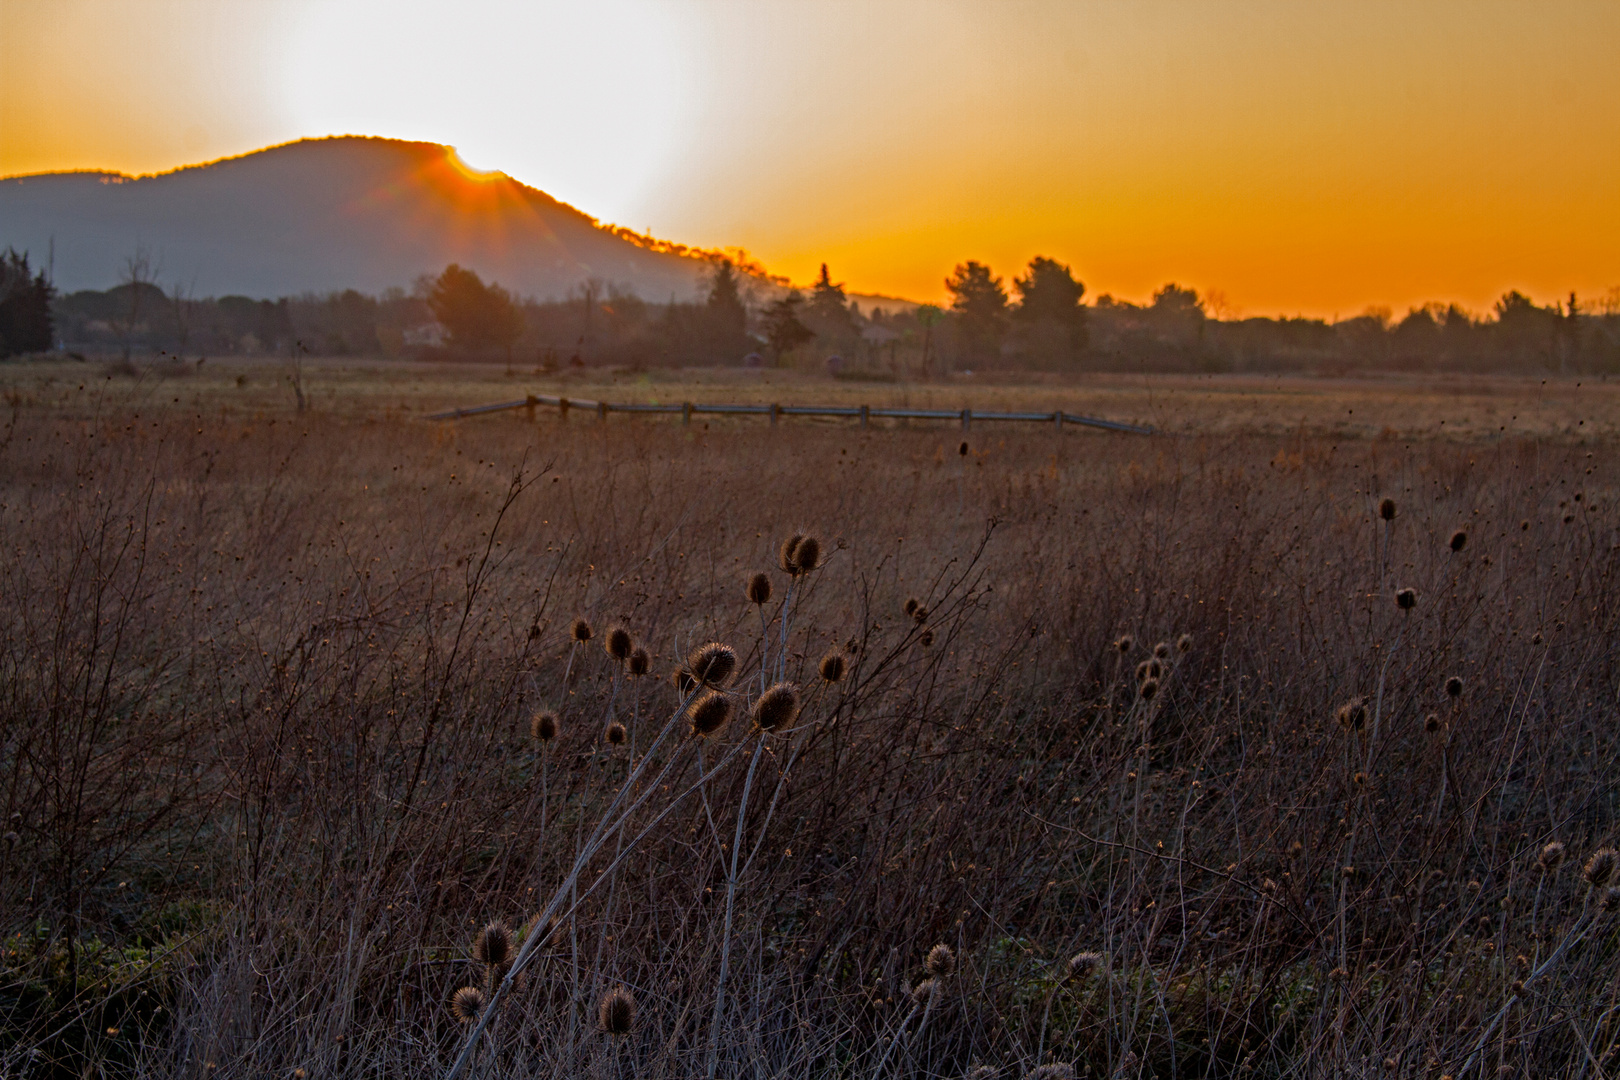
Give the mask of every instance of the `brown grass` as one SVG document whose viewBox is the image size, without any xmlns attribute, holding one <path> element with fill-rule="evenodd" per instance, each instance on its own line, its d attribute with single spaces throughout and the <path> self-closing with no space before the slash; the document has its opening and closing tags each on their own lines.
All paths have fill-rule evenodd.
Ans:
<svg viewBox="0 0 1620 1080">
<path fill-rule="evenodd" d="M 1227 416 L 1212 434 L 1151 438 L 995 428 L 959 456 L 955 429 L 664 421 L 424 424 L 410 417 L 432 406 L 501 399 L 505 374 L 320 368 L 303 416 L 267 368 L 212 374 L 74 383 L 58 369 L 11 369 L 0 455 L 0 788 L 14 840 L 0 847 L 0 1073 L 200 1076 L 431 1076 L 446 1068 L 467 1032 L 446 1003 L 484 977 L 469 942 L 493 918 L 519 928 L 538 913 L 677 698 L 667 676 L 695 645 L 717 639 L 738 649 L 737 694 L 758 694 L 762 638 L 746 575 L 773 573 L 772 618 L 788 592 L 775 547 L 796 529 L 822 536 L 825 565 L 795 585 L 785 677 L 807 690 L 794 730 L 763 736 L 735 722 L 701 748 L 656 751 L 668 772 L 587 872 L 538 960 L 523 970 L 478 1049 L 481 1075 L 965 1076 L 982 1064 L 1014 1077 L 1043 1064 L 1185 1076 L 1607 1074 L 1617 1045 L 1615 923 L 1586 892 L 1578 868 L 1614 836 L 1616 508 L 1610 389 L 1504 383 L 1461 391 L 1383 383 L 1301 395 L 1319 419 L 1281 435 L 1279 394 L 1238 383 L 1116 386 L 779 387 L 786 401 L 876 391 L 983 406 L 1039 400 L 1177 427 Z M 1420 430 L 1484 401 L 1524 422 L 1512 437 L 1349 438 L 1330 417 L 1387 399 Z M 626 681 L 596 642 L 572 652 L 568 624 L 623 625 L 654 654 L 653 679 Z M 596 1030 L 596 1002 L 622 985 L 636 1000 L 635 1031 L 610 1045 Z M 1185 632 L 1150 701 L 1136 695 L 1136 663 Z M 952 948 L 956 972 L 913 1003 L 931 947 Z M 729 879 L 736 873 L 726 997 L 714 1023 Z M 528 736 L 531 715 L 558 708 L 562 733 L 543 748 Z M 833 644 L 849 654 L 844 681 L 821 683 L 815 666 Z M 1537 854 L 1555 838 L 1570 851 L 1559 873 L 1542 875 Z M 1334 710 L 1360 695 L 1366 724 L 1342 731 Z M 627 745 L 601 739 L 610 696 Z M 1375 513 L 1386 494 L 1401 510 L 1387 526 Z M 1101 954 L 1071 979 L 1069 957 Z M 730 375 L 702 391 L 740 393 Z"/>
</svg>

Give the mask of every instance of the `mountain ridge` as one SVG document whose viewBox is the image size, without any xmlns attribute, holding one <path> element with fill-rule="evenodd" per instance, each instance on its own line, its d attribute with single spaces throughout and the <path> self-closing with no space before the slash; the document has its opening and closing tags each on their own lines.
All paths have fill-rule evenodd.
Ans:
<svg viewBox="0 0 1620 1080">
<path fill-rule="evenodd" d="M 66 292 L 116 284 L 123 265 L 139 248 L 150 252 L 160 282 L 202 295 L 276 296 L 347 289 L 378 293 L 458 262 L 524 296 L 556 299 L 591 279 L 653 301 L 694 298 L 721 254 L 660 241 L 602 223 L 582 210 L 500 172 L 476 173 L 459 161 L 451 147 L 435 143 L 346 135 L 301 140 L 163 172 L 131 175 L 105 169 L 25 174 L 0 178 L 0 244 L 30 251 L 36 266 L 52 260 L 55 283 Z M 755 265 L 749 269 L 763 285 L 774 283 Z"/>
</svg>

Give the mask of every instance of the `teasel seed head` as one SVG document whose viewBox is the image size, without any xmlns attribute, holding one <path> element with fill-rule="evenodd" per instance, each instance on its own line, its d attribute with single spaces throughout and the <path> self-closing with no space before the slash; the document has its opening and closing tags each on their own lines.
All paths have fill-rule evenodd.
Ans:
<svg viewBox="0 0 1620 1080">
<path fill-rule="evenodd" d="M 1397 507 L 1395 502 L 1392 498 L 1386 497 L 1379 503 L 1379 517 L 1386 522 L 1394 520 L 1397 515 Z"/>
<path fill-rule="evenodd" d="M 683 698 L 692 692 L 697 685 L 697 681 L 690 672 L 681 667 L 671 672 L 670 680 L 679 695 Z"/>
<path fill-rule="evenodd" d="M 601 1031 L 611 1036 L 620 1037 L 628 1034 L 633 1030 L 636 1010 L 635 1001 L 628 991 L 622 988 L 617 988 L 607 992 L 600 1000 L 598 1006 L 598 1026 Z"/>
<path fill-rule="evenodd" d="M 914 1004 L 918 1006 L 923 1006 L 938 993 L 940 983 L 932 977 L 921 981 L 911 990 L 911 997 Z"/>
<path fill-rule="evenodd" d="M 772 587 L 768 575 L 762 572 L 755 572 L 749 577 L 746 588 L 746 594 L 749 602 L 761 606 L 769 602 L 772 592 Z"/>
<path fill-rule="evenodd" d="M 1028 1080 L 1075 1080 L 1075 1071 L 1072 1065 L 1067 1063 L 1048 1063 L 1032 1070 L 1028 1075 Z"/>
<path fill-rule="evenodd" d="M 907 617 L 913 617 L 921 605 L 917 598 L 909 597 L 904 605 L 904 611 Z"/>
<path fill-rule="evenodd" d="M 1134 646 L 1134 640 L 1131 635 L 1127 634 L 1117 639 L 1115 643 L 1115 647 L 1121 655 L 1128 654 Z"/>
<path fill-rule="evenodd" d="M 949 946 L 943 943 L 938 943 L 932 948 L 927 955 L 925 963 L 926 969 L 933 978 L 942 980 L 951 977 L 956 971 L 956 959 L 954 953 Z"/>
<path fill-rule="evenodd" d="M 628 659 L 633 649 L 633 641 L 628 630 L 621 626 L 615 625 L 608 630 L 604 640 L 604 647 L 607 653 L 614 659 L 622 663 Z"/>
<path fill-rule="evenodd" d="M 1367 712 L 1364 698 L 1356 697 L 1340 706 L 1336 713 L 1337 722 L 1345 731 L 1360 731 L 1364 728 L 1367 716 Z"/>
<path fill-rule="evenodd" d="M 919 635 L 919 643 L 925 648 L 931 647 L 935 639 L 934 631 L 930 629 L 924 629 Z"/>
<path fill-rule="evenodd" d="M 997 1074 L 997 1070 L 989 1066 L 978 1066 L 968 1074 L 968 1080 L 992 1080 Z"/>
<path fill-rule="evenodd" d="M 589 622 L 583 618 L 575 618 L 571 625 L 570 632 L 572 639 L 576 642 L 588 642 L 593 637 L 593 631 Z"/>
<path fill-rule="evenodd" d="M 1459 698 L 1463 690 L 1463 681 L 1459 676 L 1453 675 L 1445 680 L 1444 687 L 1446 694 L 1453 699 Z"/>
<path fill-rule="evenodd" d="M 1620 909 L 1620 887 L 1611 886 L 1603 890 L 1599 900 L 1599 909 L 1605 913 L 1613 913 Z"/>
<path fill-rule="evenodd" d="M 796 567 L 795 574 L 807 574 L 817 569 L 820 565 L 822 552 L 820 539 L 813 535 L 804 535 L 794 549 L 794 559 Z"/>
<path fill-rule="evenodd" d="M 1424 727 L 1427 732 L 1432 733 L 1438 732 L 1442 726 L 1442 722 L 1438 714 L 1432 712 L 1426 715 L 1424 722 Z"/>
<path fill-rule="evenodd" d="M 479 932 L 474 941 L 474 959 L 492 969 L 503 968 L 510 965 L 513 958 L 513 943 L 510 931 L 501 920 L 492 920 Z"/>
<path fill-rule="evenodd" d="M 1163 659 L 1169 656 L 1171 648 L 1168 642 L 1161 641 L 1155 644 L 1153 648 L 1153 655 L 1157 658 Z"/>
<path fill-rule="evenodd" d="M 969 447 L 967 440 L 960 443 L 958 452 L 960 456 L 964 457 L 968 455 Z"/>
<path fill-rule="evenodd" d="M 708 737 L 718 732 L 729 721 L 732 710 L 732 702 L 725 694 L 719 691 L 709 690 L 691 704 L 688 714 L 693 735 Z"/>
<path fill-rule="evenodd" d="M 466 986 L 457 990 L 452 997 L 450 1007 L 452 1015 L 457 1021 L 466 1024 L 474 1023 L 479 1019 L 487 1003 L 486 995 L 478 987 Z"/>
<path fill-rule="evenodd" d="M 1155 697 L 1159 689 L 1159 683 L 1157 679 L 1149 678 L 1139 686 L 1139 694 L 1142 700 L 1149 701 Z"/>
<path fill-rule="evenodd" d="M 920 626 L 927 622 L 930 612 L 926 606 L 919 604 L 911 614 L 915 624 Z"/>
<path fill-rule="evenodd" d="M 627 732 L 624 724 L 614 720 L 605 729 L 605 739 L 611 746 L 619 746 L 625 744 L 627 737 Z"/>
<path fill-rule="evenodd" d="M 1146 681 L 1150 676 L 1151 672 L 1151 662 L 1147 660 L 1140 661 L 1135 670 L 1135 674 L 1136 678 L 1139 683 Z"/>
<path fill-rule="evenodd" d="M 1590 886 L 1595 889 L 1604 887 L 1613 879 L 1616 868 L 1616 851 L 1612 848 L 1601 848 L 1593 853 L 1583 869 L 1583 877 Z"/>
<path fill-rule="evenodd" d="M 650 671 L 650 656 L 645 648 L 637 647 L 631 651 L 628 661 L 627 671 L 630 676 L 639 677 L 647 675 Z"/>
<path fill-rule="evenodd" d="M 1451 552 L 1460 552 L 1466 545 L 1468 537 L 1465 530 L 1459 529 L 1452 534 L 1449 543 Z"/>
<path fill-rule="evenodd" d="M 537 952 L 556 943 L 559 934 L 560 922 L 557 916 L 553 915 L 546 923 L 544 928 L 535 942 L 533 951 Z M 533 931 L 539 917 L 538 913 L 522 926 L 518 936 L 520 940 L 526 941 L 529 935 Z"/>
<path fill-rule="evenodd" d="M 543 710 L 536 713 L 531 720 L 531 736 L 543 744 L 556 738 L 559 728 L 559 719 L 556 713 L 550 710 Z"/>
<path fill-rule="evenodd" d="M 818 666 L 819 675 L 825 681 L 831 683 L 841 681 L 847 672 L 847 658 L 844 652 L 835 646 L 822 657 Z"/>
<path fill-rule="evenodd" d="M 1072 979 L 1084 978 L 1102 967 L 1103 958 L 1100 953 L 1092 951 L 1077 953 L 1067 961 L 1067 978 Z"/>
<path fill-rule="evenodd" d="M 1411 610 L 1415 607 L 1417 600 L 1417 593 L 1415 589 L 1407 587 L 1396 591 L 1395 598 L 1398 607 L 1405 612 Z"/>
<path fill-rule="evenodd" d="M 737 665 L 736 653 L 730 646 L 717 642 L 709 642 L 694 650 L 688 659 L 688 668 L 695 679 L 709 686 L 722 687 L 726 686 L 735 672 Z"/>
<path fill-rule="evenodd" d="M 784 540 L 779 547 L 778 554 L 779 568 L 790 575 L 798 574 L 796 555 L 796 549 L 803 538 L 802 534 L 795 533 Z"/>
<path fill-rule="evenodd" d="M 797 687 L 789 682 L 780 682 L 769 687 L 754 703 L 751 709 L 751 717 L 755 725 L 763 731 L 773 731 L 783 726 L 791 724 L 798 714 L 799 698 Z"/>
<path fill-rule="evenodd" d="M 1550 875 L 1556 873 L 1561 866 L 1565 858 L 1565 845 L 1561 842 L 1555 840 L 1548 843 L 1544 846 L 1538 856 L 1537 862 L 1542 873 Z"/>
<path fill-rule="evenodd" d="M 1185 654 L 1191 651 L 1193 640 L 1191 635 L 1187 633 L 1183 633 L 1178 638 L 1176 644 L 1176 648 L 1179 653 Z"/>
</svg>

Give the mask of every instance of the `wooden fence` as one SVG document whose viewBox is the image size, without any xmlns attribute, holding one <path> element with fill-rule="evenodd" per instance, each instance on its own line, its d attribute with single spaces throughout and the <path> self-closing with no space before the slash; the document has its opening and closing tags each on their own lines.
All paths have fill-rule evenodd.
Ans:
<svg viewBox="0 0 1620 1080">
<path fill-rule="evenodd" d="M 524 399 L 450 410 L 428 415 L 427 420 L 452 420 L 510 410 L 527 410 L 532 420 L 540 407 L 555 408 L 564 421 L 575 410 L 594 414 L 604 422 L 609 413 L 650 414 L 680 414 L 685 424 L 695 415 L 763 415 L 774 425 L 783 417 L 808 416 L 856 418 L 864 428 L 871 419 L 956 420 L 966 432 L 974 422 L 1024 422 L 1052 424 L 1057 429 L 1072 425 L 1137 434 L 1154 434 L 1154 428 L 1064 412 L 1011 412 L 1001 411 L 921 409 L 865 406 L 813 406 L 770 404 L 703 404 L 688 402 L 673 404 L 633 404 L 531 394 Z"/>
</svg>

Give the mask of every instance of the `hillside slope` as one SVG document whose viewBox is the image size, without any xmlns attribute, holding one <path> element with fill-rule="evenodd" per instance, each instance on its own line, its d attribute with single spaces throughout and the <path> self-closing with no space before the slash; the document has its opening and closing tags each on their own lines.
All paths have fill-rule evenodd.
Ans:
<svg viewBox="0 0 1620 1080">
<path fill-rule="evenodd" d="M 187 287 L 197 296 L 236 294 L 263 297 L 350 288 L 374 293 L 459 262 L 527 297 L 559 298 L 588 278 L 625 287 L 648 300 L 691 299 L 710 268 L 699 258 L 651 250 L 616 236 L 573 207 L 498 173 L 480 176 L 465 169 L 448 146 L 358 136 L 297 141 L 227 160 L 137 179 L 103 172 L 52 174 L 0 179 L 0 245 L 29 250 L 35 266 L 45 266 L 54 238 L 54 278 L 61 291 L 109 288 L 138 244 L 149 252 L 163 284 Z"/>
</svg>

